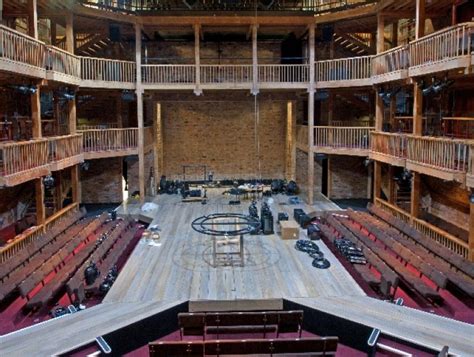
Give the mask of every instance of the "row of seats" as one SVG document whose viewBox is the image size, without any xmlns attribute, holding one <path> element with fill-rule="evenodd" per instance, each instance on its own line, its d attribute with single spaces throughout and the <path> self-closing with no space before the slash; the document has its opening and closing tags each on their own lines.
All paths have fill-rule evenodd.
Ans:
<svg viewBox="0 0 474 357">
<path fill-rule="evenodd" d="M 299 310 L 295 311 L 279 311 L 257 312 L 223 312 L 201 313 L 182 313 L 178 314 L 178 322 L 181 338 L 186 335 L 201 336 L 205 339 L 206 334 L 215 334 L 219 339 L 219 335 L 229 333 L 263 333 L 265 338 L 267 332 L 276 332 L 277 336 L 281 333 L 286 333 L 295 332 L 301 335 L 303 320 L 303 311 Z"/>
<path fill-rule="evenodd" d="M 70 252 L 69 248 L 71 245 L 71 236 L 82 236 L 82 232 L 93 223 L 92 219 L 82 219 L 42 248 L 21 266 L 19 266 L 14 270 L 5 278 L 0 286 L 0 296 L 6 296 L 13 292 L 21 284 L 28 278 L 34 278 L 36 273 L 40 274 L 42 271 L 47 270 L 45 265 L 52 265 L 53 269 L 49 269 L 49 272 L 59 265 Z M 39 279 L 33 287 L 40 281 L 43 279 Z"/>
<path fill-rule="evenodd" d="M 0 279 L 2 281 L 18 268 L 22 266 L 29 261 L 32 257 L 43 249 L 47 245 L 54 242 L 60 235 L 70 227 L 75 224 L 82 218 L 83 218 L 86 212 L 84 210 L 80 210 L 67 214 L 56 222 L 52 228 L 38 237 L 30 244 L 1 264 L 0 269 Z"/>
<path fill-rule="evenodd" d="M 437 242 L 425 236 L 420 232 L 408 224 L 380 208 L 371 204 L 367 207 L 372 214 L 396 229 L 408 238 L 414 241 L 418 245 L 422 247 L 432 254 L 448 264 L 452 267 L 473 279 L 474 279 L 474 264 L 469 262 L 459 255 L 451 251 Z"/>
<path fill-rule="evenodd" d="M 291 339 L 258 339 L 236 340 L 181 341 L 177 341 L 157 342 L 149 344 L 149 355 L 152 357 L 188 357 L 213 356 L 222 356 L 231 355 L 235 356 L 252 355 L 269 356 L 280 355 L 333 356 L 337 353 L 338 337 L 313 337 L 315 338 Z"/>
</svg>

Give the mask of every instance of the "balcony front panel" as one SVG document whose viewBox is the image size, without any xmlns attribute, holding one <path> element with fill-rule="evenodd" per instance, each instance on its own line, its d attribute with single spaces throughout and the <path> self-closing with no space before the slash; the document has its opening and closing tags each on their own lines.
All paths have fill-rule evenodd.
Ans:
<svg viewBox="0 0 474 357">
<path fill-rule="evenodd" d="M 362 56 L 360 57 L 356 57 L 321 61 L 315 62 L 316 82 L 316 88 L 331 88 L 372 86 L 371 73 L 371 56 Z"/>
<path fill-rule="evenodd" d="M 49 141 L 46 139 L 38 139 L 29 141 L 8 143 L 0 144 L 0 185 L 5 186 L 14 186 L 48 174 L 50 172 L 49 161 Z"/>
<path fill-rule="evenodd" d="M 314 127 L 314 146 L 315 152 L 319 153 L 356 156 L 369 156 L 369 142 L 370 132 L 376 128 L 370 127 Z"/>
<path fill-rule="evenodd" d="M 45 62 L 46 48 L 45 44 L 30 37 L 0 24 L 0 71 L 6 71 L 11 73 L 40 78 L 46 78 Z"/>
<path fill-rule="evenodd" d="M 47 73 L 46 74 L 47 79 L 60 82 L 64 82 L 70 84 L 79 85 L 81 82 L 81 58 L 59 48 L 49 46 L 47 47 L 46 66 Z"/>
<path fill-rule="evenodd" d="M 143 86 L 147 89 L 194 89 L 196 81 L 196 65 L 163 64 L 165 65 L 142 65 L 142 78 Z"/>
<path fill-rule="evenodd" d="M 418 76 L 456 69 L 469 67 L 471 64 L 471 51 L 472 47 L 474 23 L 463 23 L 434 33 L 412 42 L 409 44 L 410 58 L 410 65 L 409 74 L 411 77 Z"/>
<path fill-rule="evenodd" d="M 434 137 L 427 137 L 407 135 L 407 169 L 446 180 L 456 181 L 464 183 L 468 169 L 469 151 L 469 144 L 464 140 L 450 139 Z"/>
<path fill-rule="evenodd" d="M 87 159 L 94 159 L 125 156 L 134 155 L 138 155 L 138 128 L 122 128 L 118 129 L 102 129 L 79 131 L 83 136 L 83 144 L 84 158 Z"/>
<path fill-rule="evenodd" d="M 372 80 L 374 84 L 405 79 L 408 77 L 409 59 L 409 53 L 408 46 L 400 46 L 373 56 L 372 61 Z"/>
<path fill-rule="evenodd" d="M 260 88 L 266 88 L 270 89 L 277 88 L 307 88 L 309 83 L 309 65 L 303 64 L 260 64 L 258 67 L 258 81 Z"/>
<path fill-rule="evenodd" d="M 372 131 L 371 134 L 371 144 L 369 157 L 374 160 L 386 163 L 395 166 L 406 167 L 407 147 L 407 136 L 403 134 L 379 132 Z"/>
<path fill-rule="evenodd" d="M 81 76 L 82 78 L 81 87 L 94 88 L 121 89 L 132 89 L 136 88 L 136 62 L 99 58 L 81 57 Z"/>
<path fill-rule="evenodd" d="M 200 65 L 200 77 L 201 87 L 204 89 L 250 89 L 252 84 L 253 76 L 253 69 L 252 65 Z"/>
<path fill-rule="evenodd" d="M 77 134 L 73 135 L 70 135 L 54 137 L 48 137 L 49 144 L 50 166 L 51 171 L 58 171 L 78 164 L 84 161 L 84 157 L 82 145 L 83 140 L 82 138 L 82 134 Z"/>
</svg>

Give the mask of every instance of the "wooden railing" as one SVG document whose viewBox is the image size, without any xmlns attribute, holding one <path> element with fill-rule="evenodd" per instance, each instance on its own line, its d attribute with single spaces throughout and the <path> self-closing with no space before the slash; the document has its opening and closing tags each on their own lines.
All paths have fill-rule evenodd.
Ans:
<svg viewBox="0 0 474 357">
<path fill-rule="evenodd" d="M 120 129 L 92 130 L 80 131 L 83 136 L 83 148 L 84 152 L 95 152 L 116 151 L 134 149 L 138 148 L 138 128 L 122 128 Z"/>
<path fill-rule="evenodd" d="M 280 64 L 276 65 L 272 64 L 262 64 L 258 66 L 258 81 L 261 83 L 305 83 L 309 82 L 309 65 L 303 64 Z"/>
<path fill-rule="evenodd" d="M 355 149 L 360 150 L 369 150 L 369 140 L 370 132 L 376 128 L 373 127 L 314 127 L 314 145 L 317 147 L 328 147 L 336 149 L 339 148 Z"/>
<path fill-rule="evenodd" d="M 296 139 L 298 146 L 305 148 L 309 147 L 308 146 L 308 126 L 306 125 L 297 125 L 296 128 Z"/>
<path fill-rule="evenodd" d="M 405 159 L 407 155 L 407 136 L 402 134 L 379 132 L 371 132 L 371 151 L 376 153 L 381 154 L 395 158 L 400 158 Z"/>
<path fill-rule="evenodd" d="M 2 176 L 6 176 L 28 171 L 40 167 L 48 165 L 49 161 L 49 146 L 47 139 L 38 139 L 29 141 L 0 144 L 0 173 Z"/>
<path fill-rule="evenodd" d="M 409 44 L 410 58 L 410 67 L 416 67 L 441 62 L 460 57 L 470 55 L 471 51 L 471 36 L 473 32 L 474 23 L 464 23 L 441 30 L 414 41 Z"/>
<path fill-rule="evenodd" d="M 142 77 L 143 83 L 148 84 L 191 84 L 195 83 L 196 79 L 195 65 L 177 65 L 167 64 L 165 65 L 142 65 Z"/>
<path fill-rule="evenodd" d="M 74 55 L 68 52 L 58 48 L 50 46 L 47 47 L 47 52 L 46 69 L 55 72 L 67 75 L 74 77 L 78 79 L 81 78 L 81 70 L 80 57 Z"/>
<path fill-rule="evenodd" d="M 81 75 L 83 80 L 115 82 L 130 83 L 136 83 L 136 62 L 97 58 L 81 57 Z"/>
<path fill-rule="evenodd" d="M 418 163 L 432 167 L 447 170 L 461 172 L 467 172 L 468 165 L 469 147 L 466 141 L 446 138 L 430 137 L 426 137 L 407 135 L 407 159 L 413 162 Z"/>
<path fill-rule="evenodd" d="M 331 126 L 338 127 L 372 127 L 374 126 L 374 122 L 369 121 L 349 120 L 334 120 L 332 121 L 331 122 Z"/>
<path fill-rule="evenodd" d="M 359 57 L 347 58 L 321 61 L 315 62 L 316 70 L 316 82 L 342 81 L 352 80 L 371 79 L 371 56 L 363 56 Z"/>
<path fill-rule="evenodd" d="M 75 134 L 71 135 L 54 137 L 48 137 L 49 145 L 50 162 L 54 162 L 64 160 L 82 154 L 83 150 L 82 149 L 82 134 Z"/>
<path fill-rule="evenodd" d="M 25 64 L 39 68 L 44 68 L 45 58 L 45 44 L 30 37 L 0 24 L 0 58 L 7 59 L 14 62 Z"/>
<path fill-rule="evenodd" d="M 400 46 L 373 56 L 372 59 L 372 75 L 376 76 L 386 74 L 403 70 L 407 70 L 409 66 L 409 52 L 407 46 Z"/>
<path fill-rule="evenodd" d="M 200 80 L 202 84 L 234 83 L 251 83 L 253 75 L 252 72 L 252 65 L 200 65 Z"/>
<path fill-rule="evenodd" d="M 454 252 L 462 256 L 467 259 L 468 257 L 469 248 L 467 243 L 454 236 L 423 220 L 413 217 L 407 212 L 398 207 L 391 204 L 379 198 L 375 198 L 375 205 L 385 210 L 406 223 L 412 224 L 415 229 L 422 233 L 427 237 L 439 243 Z"/>
<path fill-rule="evenodd" d="M 444 136 L 457 138 L 470 139 L 474 139 L 474 117 L 443 117 L 441 125 Z"/>
<path fill-rule="evenodd" d="M 88 130 L 101 130 L 114 128 L 118 128 L 118 124 L 114 123 L 103 123 L 105 124 L 87 125 L 79 125 L 77 126 L 77 130 L 81 131 Z"/>
</svg>

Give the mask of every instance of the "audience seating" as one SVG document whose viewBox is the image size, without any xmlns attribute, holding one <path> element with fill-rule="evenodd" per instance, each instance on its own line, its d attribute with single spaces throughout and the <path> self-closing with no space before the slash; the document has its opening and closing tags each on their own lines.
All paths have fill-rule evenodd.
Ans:
<svg viewBox="0 0 474 357">
<path fill-rule="evenodd" d="M 180 329 L 181 338 L 187 335 L 201 336 L 205 339 L 206 334 L 215 334 L 219 339 L 219 335 L 231 333 L 263 333 L 264 338 L 268 332 L 275 332 L 277 336 L 281 333 L 295 332 L 301 336 L 303 317 L 303 311 L 298 310 L 296 311 L 279 311 L 257 312 L 223 312 L 201 313 L 182 313 L 178 314 L 178 322 Z"/>
<path fill-rule="evenodd" d="M 149 353 L 151 357 L 159 356 L 162 357 L 212 356 L 241 355 L 257 355 L 268 356 L 289 355 L 294 356 L 298 355 L 325 356 L 331 356 L 336 354 L 338 342 L 338 337 L 314 337 L 316 338 L 290 339 L 259 339 L 237 340 L 220 340 L 198 341 L 177 341 L 157 342 L 149 344 Z"/>
</svg>

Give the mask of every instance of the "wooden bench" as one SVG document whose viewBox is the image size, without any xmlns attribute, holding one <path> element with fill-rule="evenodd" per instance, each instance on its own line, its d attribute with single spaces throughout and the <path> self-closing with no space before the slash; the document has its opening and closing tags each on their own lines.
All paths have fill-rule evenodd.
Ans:
<svg viewBox="0 0 474 357">
<path fill-rule="evenodd" d="M 255 312 L 222 312 L 200 313 L 178 313 L 178 322 L 181 338 L 186 335 L 201 336 L 205 339 L 206 334 L 215 334 L 218 339 L 220 334 L 239 333 L 262 333 L 265 338 L 266 333 L 273 332 L 277 334 L 295 332 L 301 336 L 303 317 L 303 311 L 299 310 L 295 311 L 277 311 Z"/>
<path fill-rule="evenodd" d="M 335 356 L 337 349 L 338 341 L 338 337 L 313 337 L 315 338 L 279 339 L 259 339 L 237 340 L 219 340 L 197 341 L 168 341 L 149 343 L 149 355 L 152 357 L 176 357 L 221 356 L 232 355 L 236 356 L 251 355 L 274 356 L 295 356 L 300 355 L 323 356 Z"/>
</svg>

